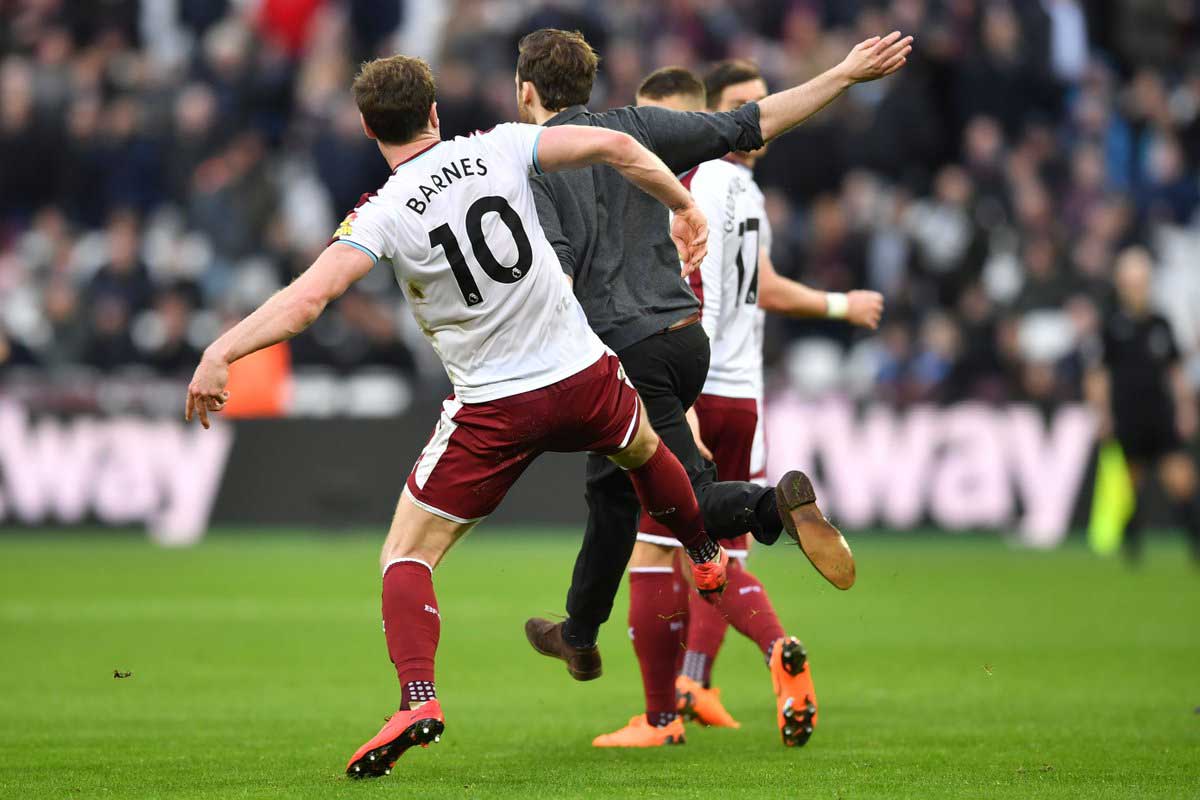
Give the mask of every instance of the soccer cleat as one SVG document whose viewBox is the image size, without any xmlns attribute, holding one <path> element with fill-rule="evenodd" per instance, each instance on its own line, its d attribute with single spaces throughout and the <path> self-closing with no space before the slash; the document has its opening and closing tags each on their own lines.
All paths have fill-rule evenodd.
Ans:
<svg viewBox="0 0 1200 800">
<path fill-rule="evenodd" d="M 776 497 L 780 517 L 789 536 L 796 542 L 819 573 L 837 588 L 845 590 L 853 586 L 856 578 L 855 562 L 850 547 L 837 528 L 832 525 L 817 506 L 814 489 L 810 480 L 802 471 L 790 471 L 781 478 L 776 488 Z"/>
<path fill-rule="evenodd" d="M 347 764 L 346 773 L 351 778 L 381 777 L 389 774 L 396 761 L 409 748 L 415 745 L 426 747 L 431 743 L 439 742 L 445 726 L 442 712 L 438 700 L 431 700 L 412 710 L 399 710 L 390 717 L 376 736 L 360 747 Z"/>
<path fill-rule="evenodd" d="M 602 664 L 598 647 L 594 645 L 588 648 L 575 648 L 565 641 L 562 634 L 563 622 L 556 623 L 540 618 L 529 618 L 525 625 L 525 634 L 531 646 L 541 654 L 562 660 L 566 663 L 569 674 L 577 681 L 588 681 L 600 677 L 602 673 Z"/>
<path fill-rule="evenodd" d="M 678 716 L 665 727 L 655 727 L 650 725 L 645 714 L 632 717 L 626 726 L 614 732 L 597 736 L 592 743 L 594 747 L 651 747 L 685 744 L 684 726 L 682 721 Z"/>
<path fill-rule="evenodd" d="M 817 724 L 817 700 L 805 649 L 800 641 L 793 636 L 775 641 L 769 663 L 773 686 L 777 702 L 777 721 L 784 745 L 788 747 L 802 747 L 810 738 Z"/>
<path fill-rule="evenodd" d="M 718 546 L 719 553 L 717 560 L 703 563 L 692 563 L 691 567 L 696 588 L 701 597 L 711 601 L 714 596 L 723 593 L 727 583 L 727 569 L 729 558 L 725 548 Z"/>
<path fill-rule="evenodd" d="M 677 676 L 676 687 L 679 714 L 684 717 L 712 727 L 740 728 L 740 723 L 735 720 L 723 706 L 720 700 L 720 688 L 704 688 L 700 683 L 684 675 Z"/>
</svg>

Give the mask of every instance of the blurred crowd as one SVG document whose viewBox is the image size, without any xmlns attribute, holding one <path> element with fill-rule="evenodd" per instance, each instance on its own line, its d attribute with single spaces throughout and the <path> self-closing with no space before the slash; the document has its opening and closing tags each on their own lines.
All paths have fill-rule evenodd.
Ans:
<svg viewBox="0 0 1200 800">
<path fill-rule="evenodd" d="M 347 87 L 359 61 L 396 50 L 426 57 L 435 65 L 444 134 L 457 135 L 513 118 L 516 40 L 544 25 L 582 30 L 603 57 L 593 110 L 629 103 L 643 74 L 668 63 L 696 68 L 729 55 L 757 60 L 775 90 L 800 83 L 838 62 L 857 40 L 896 28 L 917 36 L 914 56 L 899 76 L 859 88 L 774 145 L 758 169 L 776 232 L 773 257 L 779 271 L 822 289 L 874 288 L 888 297 L 887 321 L 876 336 L 849 331 L 831 322 L 770 321 L 767 356 L 776 378 L 816 392 L 841 391 L 898 402 L 1025 399 L 1049 402 L 1077 398 L 1086 347 L 1111 304 L 1112 265 L 1124 248 L 1144 243 L 1157 259 L 1156 289 L 1186 353 L 1196 354 L 1200 342 L 1200 0 L 663 0 L 159 0 L 20 0 L 0 4 L 0 381 L 12 375 L 123 374 L 186 377 L 208 340 L 312 262 L 345 212 L 389 174 L 374 145 L 363 137 Z M 342 375 L 373 367 L 436 381 L 438 371 L 385 268 L 374 271 L 291 346 L 292 364 Z"/>
</svg>

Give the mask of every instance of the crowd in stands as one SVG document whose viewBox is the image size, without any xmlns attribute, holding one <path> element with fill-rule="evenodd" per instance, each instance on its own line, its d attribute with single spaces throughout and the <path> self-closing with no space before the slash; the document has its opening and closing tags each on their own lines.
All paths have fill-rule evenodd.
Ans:
<svg viewBox="0 0 1200 800">
<path fill-rule="evenodd" d="M 872 336 L 826 321 L 771 320 L 766 351 L 774 382 L 897 402 L 1022 399 L 1048 403 L 1079 398 L 1085 347 L 1110 309 L 1112 265 L 1125 248 L 1144 244 L 1156 257 L 1158 295 L 1185 353 L 1200 352 L 1200 2 L 1037 0 L 554 0 L 102 0 L 22 0 L 0 4 L 0 382 L 20 376 L 145 374 L 186 380 L 207 341 L 311 263 L 347 210 L 389 175 L 373 143 L 363 137 L 348 86 L 361 60 L 396 51 L 425 56 L 435 66 L 444 136 L 463 134 L 515 118 L 515 43 L 524 32 L 547 26 L 582 30 L 603 57 L 592 109 L 627 104 L 645 73 L 671 63 L 696 69 L 730 55 L 758 61 L 774 90 L 798 84 L 838 62 L 856 41 L 894 28 L 916 35 L 914 56 L 900 75 L 860 87 L 772 146 L 758 168 L 775 231 L 773 259 L 780 272 L 822 289 L 873 288 L 887 296 L 886 323 Z M 408 317 L 389 270 L 382 264 L 291 345 L 292 365 L 345 375 L 367 368 L 393 370 L 418 384 L 439 382 L 437 363 Z"/>
</svg>

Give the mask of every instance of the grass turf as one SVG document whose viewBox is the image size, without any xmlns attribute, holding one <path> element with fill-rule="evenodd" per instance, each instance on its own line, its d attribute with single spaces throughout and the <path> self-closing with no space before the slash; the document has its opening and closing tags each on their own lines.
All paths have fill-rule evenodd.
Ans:
<svg viewBox="0 0 1200 800">
<path fill-rule="evenodd" d="M 483 528 L 448 558 L 436 580 L 444 622 L 437 683 L 449 721 L 443 743 L 405 755 L 390 778 L 356 783 L 341 777 L 346 757 L 378 728 L 399 697 L 379 626 L 375 538 L 223 533 L 185 551 L 162 551 L 134 538 L 0 535 L 0 798 L 111 798 L 578 797 L 1059 798 L 1195 797 L 1200 785 L 1200 576 L 1174 545 L 1153 548 L 1140 571 L 1095 559 L 1078 546 L 1051 553 L 1014 552 L 993 538 L 859 537 L 860 584 L 844 595 L 824 584 L 794 550 L 760 550 L 753 560 L 787 626 L 808 643 L 821 705 L 821 724 L 807 748 L 786 751 L 779 744 L 767 674 L 753 646 L 731 631 L 715 676 L 741 731 L 690 729 L 685 747 L 632 752 L 593 750 L 590 737 L 622 724 L 639 709 L 640 691 L 623 621 L 612 622 L 602 636 L 606 675 L 589 685 L 572 683 L 562 665 L 531 653 L 521 633 L 526 615 L 559 611 L 577 538 Z M 114 680 L 113 669 L 133 671 L 128 679 Z"/>
</svg>

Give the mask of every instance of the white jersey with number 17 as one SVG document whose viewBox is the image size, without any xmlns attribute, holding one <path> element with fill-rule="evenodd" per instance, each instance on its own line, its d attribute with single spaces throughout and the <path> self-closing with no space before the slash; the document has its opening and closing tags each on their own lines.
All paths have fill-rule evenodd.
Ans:
<svg viewBox="0 0 1200 800">
<path fill-rule="evenodd" d="M 716 160 L 703 163 L 684 176 L 683 181 L 709 222 L 708 252 L 701 266 L 690 277 L 691 285 L 701 304 L 702 324 L 710 339 L 711 362 L 703 393 L 724 397 L 761 399 L 764 313 L 758 306 L 758 267 L 760 248 L 770 248 L 771 230 L 765 211 L 764 198 L 749 169 L 729 160 Z"/>
<path fill-rule="evenodd" d="M 537 146 L 542 127 L 509 122 L 484 133 L 437 142 L 398 165 L 385 185 L 348 215 L 335 233 L 334 240 L 392 262 L 395 275 L 420 327 L 442 361 L 459 401 L 470 403 L 484 402 L 548 386 L 587 368 L 604 354 L 606 348 L 592 330 L 541 228 L 529 182 L 531 172 L 538 173 Z"/>
</svg>

